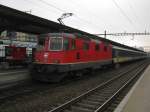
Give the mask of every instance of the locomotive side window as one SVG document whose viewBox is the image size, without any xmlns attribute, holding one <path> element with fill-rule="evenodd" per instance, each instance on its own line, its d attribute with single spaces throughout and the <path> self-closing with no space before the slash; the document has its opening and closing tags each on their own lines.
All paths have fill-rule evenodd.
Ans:
<svg viewBox="0 0 150 112">
<path fill-rule="evenodd" d="M 109 52 L 111 50 L 111 46 L 109 44 L 108 48 Z"/>
<path fill-rule="evenodd" d="M 76 47 L 76 43 L 74 39 L 72 39 L 71 44 L 71 49 L 75 49 Z"/>
<path fill-rule="evenodd" d="M 60 37 L 52 37 L 54 38 L 50 38 L 50 50 L 62 50 L 62 38 Z"/>
<path fill-rule="evenodd" d="M 65 38 L 63 42 L 64 46 L 63 44 L 64 50 L 69 50 L 69 39 Z"/>
<path fill-rule="evenodd" d="M 95 51 L 99 51 L 100 49 L 99 44 L 97 42 L 95 46 Z"/>
<path fill-rule="evenodd" d="M 104 49 L 105 53 L 107 50 L 107 46 L 105 44 Z"/>
<path fill-rule="evenodd" d="M 83 45 L 83 49 L 85 50 L 89 50 L 89 43 L 85 42 Z"/>
</svg>

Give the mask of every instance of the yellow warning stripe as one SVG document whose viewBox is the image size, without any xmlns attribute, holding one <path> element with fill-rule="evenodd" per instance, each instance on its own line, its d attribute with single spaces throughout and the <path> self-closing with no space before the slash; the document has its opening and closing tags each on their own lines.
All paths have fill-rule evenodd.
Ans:
<svg viewBox="0 0 150 112">
<path fill-rule="evenodd" d="M 114 63 L 116 63 L 128 61 L 132 59 L 132 57 L 116 57 L 118 58 L 113 58 Z"/>
</svg>

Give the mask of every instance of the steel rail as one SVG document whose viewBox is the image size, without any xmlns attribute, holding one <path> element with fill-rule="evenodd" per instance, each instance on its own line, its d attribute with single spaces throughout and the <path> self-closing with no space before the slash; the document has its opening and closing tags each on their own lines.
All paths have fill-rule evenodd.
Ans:
<svg viewBox="0 0 150 112">
<path fill-rule="evenodd" d="M 109 80 L 108 81 L 101 84 L 95 88 L 91 90 L 90 90 L 87 92 L 69 101 L 53 109 L 47 112 L 58 112 L 62 111 L 76 103 L 80 101 L 90 95 L 97 90 L 104 87 L 110 83 L 114 81 L 124 75 L 130 72 L 136 68 L 137 67 L 139 67 L 139 65 L 137 65 L 131 68 L 130 69 L 130 70 L 124 72 L 120 74 L 120 75 L 113 78 Z M 141 63 L 140 64 L 141 66 Z"/>
<path fill-rule="evenodd" d="M 28 73 L 28 71 L 27 70 L 24 70 L 20 71 L 16 71 L 10 72 L 6 72 L 2 73 L 4 72 L 0 73 L 0 77 L 3 76 L 13 75 L 11 74 L 15 75 L 19 73 Z"/>
<path fill-rule="evenodd" d="M 14 93 L 13 91 L 13 95 L 11 91 L 11 94 L 8 95 L 4 93 L 5 94 L 0 96 L 0 101 L 10 98 L 14 96 L 21 95 L 21 94 L 30 93 L 36 90 L 33 89 L 32 91 L 29 87 L 30 91 L 29 90 L 27 91 L 23 91 L 19 92 L 21 91 L 18 92 L 18 91 Z M 113 72 L 115 71 L 112 72 L 112 71 L 108 73 L 107 74 L 107 75 L 112 74 L 117 75 L 115 74 L 120 74 L 122 71 L 123 70 L 130 68 L 129 66 L 124 66 L 126 67 L 119 70 L 116 72 L 117 71 Z M 7 87 L 11 85 L 12 85 L 12 83 L 13 82 L 1 85 L 0 83 L 0 90 L 3 91 L 4 90 L 5 92 L 5 87 Z M 21 80 L 21 81 L 14 83 L 13 84 L 14 85 L 16 85 L 20 83 L 20 82 L 23 83 L 21 82 L 25 80 Z M 70 79 L 69 82 L 68 81 L 63 83 L 63 85 L 67 83 L 71 83 L 70 82 Z M 132 64 L 134 63 L 130 64 L 132 66 L 135 64 Z M 9 88 L 6 88 L 6 90 L 9 89 Z M 10 88 L 10 89 L 11 89 L 12 88 Z M 7 93 L 8 93 L 8 92 L 7 91 Z"/>
<path fill-rule="evenodd" d="M 109 103 L 110 105 L 112 101 L 113 102 L 114 99 L 127 87 L 139 74 L 145 69 L 147 65 L 143 66 L 142 68 L 138 69 L 137 70 L 134 76 L 125 83 L 116 93 L 113 93 L 115 94 L 111 96 L 108 100 L 103 103 L 103 105 L 102 105 L 96 110 L 93 112 L 100 112 L 104 111 L 105 107 L 106 109 L 108 105 L 109 107 Z"/>
</svg>

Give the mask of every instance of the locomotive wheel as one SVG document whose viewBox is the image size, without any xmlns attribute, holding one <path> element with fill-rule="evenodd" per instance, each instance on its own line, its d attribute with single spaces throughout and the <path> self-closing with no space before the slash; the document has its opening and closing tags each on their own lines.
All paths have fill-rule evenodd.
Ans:
<svg viewBox="0 0 150 112">
<path fill-rule="evenodd" d="M 88 74 L 91 75 L 95 75 L 96 71 L 96 69 L 89 68 Z"/>
<path fill-rule="evenodd" d="M 75 74 L 76 77 L 82 77 L 83 75 L 82 71 L 76 71 Z"/>
<path fill-rule="evenodd" d="M 46 74 L 42 73 L 44 74 L 40 73 L 41 74 L 38 73 L 34 74 L 36 73 L 32 74 L 32 79 L 36 81 L 44 82 L 49 83 L 57 83 L 61 82 L 64 78 L 65 77 L 69 74 L 67 73 L 56 73 Z"/>
<path fill-rule="evenodd" d="M 44 82 L 51 83 L 56 83 L 62 81 L 64 78 L 65 77 L 69 74 L 66 72 L 63 73 L 53 72 L 50 73 L 46 72 L 47 69 L 43 67 L 44 68 L 40 67 L 42 68 L 37 68 L 33 66 L 30 66 L 30 74 L 33 80 L 36 81 Z"/>
<path fill-rule="evenodd" d="M 45 77 L 47 77 L 46 80 L 48 82 L 57 83 L 62 81 L 68 74 L 69 73 L 66 72 L 62 73 L 54 73 L 50 75 L 50 74 Z"/>
</svg>

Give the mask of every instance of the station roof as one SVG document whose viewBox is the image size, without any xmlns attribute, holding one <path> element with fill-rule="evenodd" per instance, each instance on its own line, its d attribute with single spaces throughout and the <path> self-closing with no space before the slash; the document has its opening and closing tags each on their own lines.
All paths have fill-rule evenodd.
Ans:
<svg viewBox="0 0 150 112">
<path fill-rule="evenodd" d="M 72 28 L 68 26 L 62 25 L 58 23 L 36 16 L 20 11 L 6 6 L 0 5 L 0 31 L 7 30 L 18 31 L 28 33 L 39 34 L 57 32 L 75 33 L 78 33 L 82 35 L 86 35 L 91 38 L 95 39 L 99 39 L 103 41 L 108 42 L 114 45 L 130 49 L 139 51 L 141 51 L 134 48 L 114 42 L 110 40 L 102 38 L 97 36 L 80 30 L 73 28 Z"/>
</svg>

